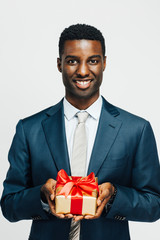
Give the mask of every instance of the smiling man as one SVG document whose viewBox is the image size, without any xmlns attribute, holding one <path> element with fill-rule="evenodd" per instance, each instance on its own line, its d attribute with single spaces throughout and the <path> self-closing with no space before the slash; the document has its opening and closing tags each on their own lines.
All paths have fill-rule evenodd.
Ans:
<svg viewBox="0 0 160 240">
<path fill-rule="evenodd" d="M 87 40 L 83 39 L 81 40 L 69 40 L 65 41 L 64 46 L 63 53 L 59 59 L 58 57 L 58 68 L 61 73 L 62 71 L 62 77 L 66 92 L 66 99 L 74 106 L 80 109 L 85 109 L 95 102 L 99 96 L 99 89 L 102 82 L 103 72 L 105 68 L 106 64 L 106 58 L 103 54 L 102 49 L 101 42 L 96 40 Z"/>
<path fill-rule="evenodd" d="M 67 239 L 86 240 L 130 240 L 128 221 L 139 221 L 152 222 L 160 219 L 160 169 L 155 140 L 153 132 L 149 122 L 110 104 L 100 94 L 100 89 L 106 64 L 105 47 L 105 41 L 100 31 L 92 26 L 78 23 L 67 28 L 62 32 L 59 42 L 59 57 L 57 61 L 58 69 L 61 73 L 65 89 L 65 96 L 59 103 L 32 116 L 19 121 L 9 154 L 10 167 L 5 181 L 1 203 L 3 214 L 9 221 L 13 222 L 26 219 L 33 221 L 29 240 L 63 240 Z M 97 201 L 97 208 L 95 216 L 89 215 L 56 214 L 55 209 L 55 189 L 57 172 L 62 169 L 66 170 L 68 175 L 85 176 L 92 172 L 98 177 L 99 187 L 99 195 Z"/>
</svg>

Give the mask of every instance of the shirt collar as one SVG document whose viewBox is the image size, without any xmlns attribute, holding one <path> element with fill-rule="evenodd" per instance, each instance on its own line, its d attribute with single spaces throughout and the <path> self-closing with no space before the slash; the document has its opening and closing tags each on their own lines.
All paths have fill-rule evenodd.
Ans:
<svg viewBox="0 0 160 240">
<path fill-rule="evenodd" d="M 95 119 L 97 120 L 99 117 L 101 112 L 102 104 L 102 98 L 100 95 L 99 98 L 89 107 L 85 110 L 86 112 L 87 111 L 91 117 L 92 116 Z M 68 121 L 72 119 L 76 114 L 77 112 L 85 111 L 83 110 L 80 110 L 76 108 L 71 104 L 68 102 L 66 98 L 65 97 L 63 102 L 64 110 L 64 114 Z"/>
</svg>

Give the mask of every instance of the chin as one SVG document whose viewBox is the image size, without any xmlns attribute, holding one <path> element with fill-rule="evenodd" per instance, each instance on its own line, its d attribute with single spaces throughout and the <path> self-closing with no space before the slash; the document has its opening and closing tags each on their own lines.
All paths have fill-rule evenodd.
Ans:
<svg viewBox="0 0 160 240">
<path fill-rule="evenodd" d="M 96 92 L 92 93 L 83 92 L 80 94 L 76 94 L 75 97 L 79 99 L 87 99 L 98 98 L 99 94 L 99 92 L 97 93 L 98 92 L 94 93 Z"/>
</svg>

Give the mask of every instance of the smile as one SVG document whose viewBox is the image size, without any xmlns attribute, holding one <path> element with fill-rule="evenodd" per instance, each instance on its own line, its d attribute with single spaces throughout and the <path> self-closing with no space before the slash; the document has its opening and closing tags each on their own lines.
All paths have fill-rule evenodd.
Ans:
<svg viewBox="0 0 160 240">
<path fill-rule="evenodd" d="M 81 85 L 85 85 L 89 83 L 90 82 L 92 81 L 90 80 L 86 81 L 77 81 L 75 82 Z"/>
<path fill-rule="evenodd" d="M 81 89 L 85 89 L 89 87 L 92 81 L 91 79 L 87 80 L 74 80 L 75 83 L 77 87 Z"/>
</svg>

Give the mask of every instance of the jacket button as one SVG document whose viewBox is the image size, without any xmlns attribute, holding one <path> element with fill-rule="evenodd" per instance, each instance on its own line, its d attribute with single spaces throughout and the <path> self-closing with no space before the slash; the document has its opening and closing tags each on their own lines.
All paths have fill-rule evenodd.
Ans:
<svg viewBox="0 0 160 240">
<path fill-rule="evenodd" d="M 31 219 L 34 220 L 40 220 L 41 218 L 41 216 L 32 216 Z"/>
<path fill-rule="evenodd" d="M 121 220 L 122 221 L 126 219 L 126 217 L 117 215 L 114 217 L 116 220 Z"/>
</svg>

